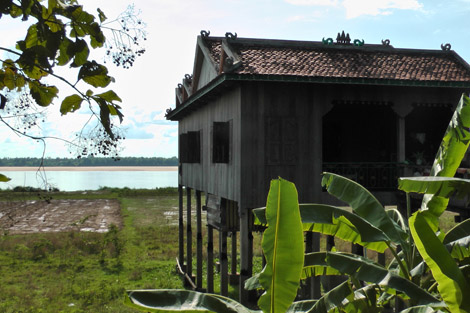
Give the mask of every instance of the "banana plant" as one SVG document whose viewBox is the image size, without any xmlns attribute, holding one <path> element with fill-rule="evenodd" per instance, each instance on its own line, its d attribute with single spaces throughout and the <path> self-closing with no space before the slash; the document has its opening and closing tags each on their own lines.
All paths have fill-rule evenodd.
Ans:
<svg viewBox="0 0 470 313">
<path fill-rule="evenodd" d="M 303 231 L 299 208 L 297 191 L 294 184 L 283 179 L 272 180 L 267 200 L 265 217 L 270 226 L 266 230 L 263 235 L 262 246 L 267 262 L 265 267 L 258 277 L 260 285 L 265 291 L 259 300 L 258 305 L 265 313 L 276 313 L 292 312 L 300 308 L 309 306 L 309 311 L 316 302 L 296 304 L 291 308 L 299 287 L 302 273 L 304 260 Z M 182 290 L 134 290 L 128 292 L 126 303 L 130 306 L 149 312 L 256 312 L 249 309 L 234 300 L 213 294 L 204 294 L 192 291 Z"/>
</svg>

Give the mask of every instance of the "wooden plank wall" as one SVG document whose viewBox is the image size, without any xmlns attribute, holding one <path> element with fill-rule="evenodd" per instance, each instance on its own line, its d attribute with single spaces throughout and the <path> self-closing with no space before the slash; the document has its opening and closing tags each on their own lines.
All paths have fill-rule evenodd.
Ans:
<svg viewBox="0 0 470 313">
<path fill-rule="evenodd" d="M 201 131 L 201 163 L 183 163 L 181 167 L 182 173 L 180 177 L 179 183 L 185 186 L 231 200 L 238 201 L 240 196 L 240 152 L 240 134 L 240 88 L 234 88 L 219 98 L 213 100 L 210 105 L 205 106 L 194 112 L 191 115 L 179 122 L 179 133 L 184 133 L 190 131 Z M 227 122 L 228 120 L 231 124 L 231 158 L 229 164 L 221 163 L 212 163 L 211 131 L 213 122 Z"/>
</svg>

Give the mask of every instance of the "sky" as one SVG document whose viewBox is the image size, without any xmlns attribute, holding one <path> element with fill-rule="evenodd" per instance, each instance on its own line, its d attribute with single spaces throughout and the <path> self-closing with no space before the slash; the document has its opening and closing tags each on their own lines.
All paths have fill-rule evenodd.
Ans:
<svg viewBox="0 0 470 313">
<path fill-rule="evenodd" d="M 352 39 L 359 39 L 371 44 L 379 44 L 386 38 L 396 48 L 440 49 L 441 44 L 450 43 L 455 51 L 466 61 L 470 63 L 470 0 L 427 1 L 419 0 L 136 0 L 132 2 L 121 0 L 106 1 L 100 0 L 78 0 L 88 12 L 95 13 L 98 6 L 110 18 L 125 10 L 129 4 L 134 4 L 136 10 L 140 10 L 142 20 L 146 23 L 147 39 L 145 43 L 146 53 L 136 61 L 131 69 L 126 70 L 107 64 L 111 75 L 117 81 L 110 86 L 122 99 L 124 120 L 121 126 L 127 135 L 121 146 L 121 156 L 166 157 L 177 156 L 177 123 L 168 121 L 164 117 L 166 109 L 175 107 L 175 88 L 182 80 L 185 74 L 192 74 L 197 37 L 202 29 L 210 32 L 210 36 L 224 36 L 226 32 L 238 33 L 238 37 L 318 41 L 330 37 L 335 39 L 338 32 L 346 31 Z M 60 100 L 72 92 L 63 88 L 56 103 L 48 108 L 48 118 L 41 128 L 45 135 L 68 139 L 73 138 L 87 120 L 87 111 L 83 110 L 63 116 L 59 114 Z M 1 125 L 0 157 L 42 157 L 44 147 L 35 141 L 17 136 Z M 11 44 L 25 36 L 25 27 L 17 21 L 1 17 L 2 45 L 7 42 Z M 61 140 L 47 140 L 45 157 L 74 157 Z M 102 56 L 96 54 L 97 61 Z"/>
</svg>

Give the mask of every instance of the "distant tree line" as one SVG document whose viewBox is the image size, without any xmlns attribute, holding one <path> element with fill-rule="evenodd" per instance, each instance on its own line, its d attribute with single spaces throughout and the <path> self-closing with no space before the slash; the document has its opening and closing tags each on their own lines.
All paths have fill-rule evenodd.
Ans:
<svg viewBox="0 0 470 313">
<path fill-rule="evenodd" d="M 178 166 L 178 158 L 176 157 L 167 158 L 157 157 L 122 157 L 116 160 L 112 158 L 98 157 L 88 157 L 84 158 L 79 158 L 75 159 L 69 158 L 47 158 L 43 159 L 43 165 L 46 166 Z M 0 158 L 0 166 L 9 166 L 13 167 L 18 166 L 30 166 L 35 167 L 41 164 L 41 158 L 31 158 Z"/>
</svg>

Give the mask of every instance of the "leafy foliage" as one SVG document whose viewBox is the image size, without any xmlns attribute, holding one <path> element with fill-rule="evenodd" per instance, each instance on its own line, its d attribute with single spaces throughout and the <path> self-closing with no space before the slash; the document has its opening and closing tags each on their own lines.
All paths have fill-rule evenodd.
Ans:
<svg viewBox="0 0 470 313">
<path fill-rule="evenodd" d="M 263 234 L 262 246 L 266 260 L 266 265 L 259 277 L 260 284 L 264 288 L 265 292 L 259 299 L 258 304 L 264 312 L 285 312 L 295 298 L 297 293 L 303 265 L 303 234 L 298 202 L 297 190 L 291 182 L 279 178 L 271 181 L 271 185 L 267 200 L 266 211 L 266 216 L 269 226 Z M 286 241 L 284 238 L 290 238 Z"/>
<path fill-rule="evenodd" d="M 62 115 L 76 112 L 87 103 L 93 117 L 98 121 L 99 129 L 90 131 L 88 140 L 82 131 L 76 144 L 86 144 L 89 148 L 80 150 L 87 155 L 104 154 L 116 154 L 117 142 L 123 138 L 116 129 L 112 117 L 116 115 L 121 123 L 123 116 L 120 104 L 121 100 L 114 91 L 108 90 L 95 94 L 95 88 L 107 88 L 115 80 L 110 75 L 106 66 L 93 59 L 91 51 L 95 49 L 105 49 L 107 58 L 111 58 L 116 65 L 130 68 L 137 56 L 141 55 L 146 51 L 141 46 L 141 41 L 146 40 L 145 25 L 138 17 L 132 6 L 115 20 L 109 21 L 103 11 L 99 9 L 96 16 L 88 12 L 75 0 L 62 1 L 58 0 L 41 1 L 37 0 L 4 0 L 0 6 L 0 18 L 19 18 L 29 25 L 25 37 L 17 42 L 15 47 L 0 47 L 10 58 L 0 60 L 0 109 L 7 114 L 0 115 L 0 121 L 18 133 L 41 141 L 43 137 L 29 134 L 28 130 L 37 125 L 37 117 L 44 119 L 43 111 L 35 109 L 30 111 L 36 105 L 40 108 L 49 107 L 59 96 L 59 87 L 50 83 L 56 81 L 66 84 L 74 93 L 64 97 L 59 108 Z M 30 116 L 27 125 L 22 131 L 7 118 Z M 71 80 L 59 75 L 57 68 L 69 66 L 68 72 L 76 71 L 76 80 Z M 83 90 L 78 86 L 89 86 Z M 18 97 L 24 99 L 18 104 Z M 109 40 L 104 34 L 109 33 Z"/>
<path fill-rule="evenodd" d="M 331 206 L 310 204 L 300 205 L 296 211 L 297 192 L 286 192 L 283 185 L 287 182 L 280 180 L 272 182 L 266 207 L 254 210 L 257 223 L 268 226 L 263 237 L 263 250 L 266 255 L 267 263 L 263 272 L 247 281 L 245 287 L 262 288 L 266 291 L 257 303 L 264 312 L 379 312 L 394 303 L 403 303 L 407 308 L 400 312 L 470 312 L 470 281 L 469 268 L 470 222 L 462 222 L 445 234 L 439 234 L 436 223 L 447 205 L 450 196 L 468 194 L 470 181 L 451 178 L 436 178 L 436 176 L 453 176 L 469 144 L 468 133 L 470 117 L 470 101 L 464 95 L 461 100 L 442 142 L 434 164 L 432 173 L 434 177 L 400 179 L 400 188 L 405 191 L 426 193 L 421 209 L 412 216 L 403 216 L 398 210 L 387 211 L 372 194 L 359 184 L 344 177 L 331 173 L 323 173 L 322 184 L 326 191 L 351 207 L 353 213 Z M 298 266 L 297 262 L 293 261 L 292 269 L 285 269 L 284 259 L 275 257 L 278 247 L 291 245 L 290 253 L 294 261 L 301 248 L 296 242 L 299 231 L 311 231 L 329 235 L 336 235 L 346 240 L 366 246 L 371 242 L 385 243 L 394 258 L 387 267 L 360 256 L 334 251 L 309 253 L 305 255 L 302 278 L 313 276 L 347 274 L 348 279 L 316 301 L 293 302 L 290 289 L 281 294 L 271 292 L 278 282 L 273 277 L 278 266 L 284 268 L 275 275 L 290 280 Z M 145 310 L 166 311 L 162 306 L 163 300 L 155 301 L 155 297 L 149 297 L 140 307 Z M 191 306 L 177 311 L 192 312 L 197 307 Z M 180 298 L 184 298 L 185 291 L 175 291 Z M 209 298 L 218 296 L 208 294 Z M 202 309 L 207 309 L 207 302 Z M 289 183 L 284 187 L 291 188 Z"/>
</svg>

